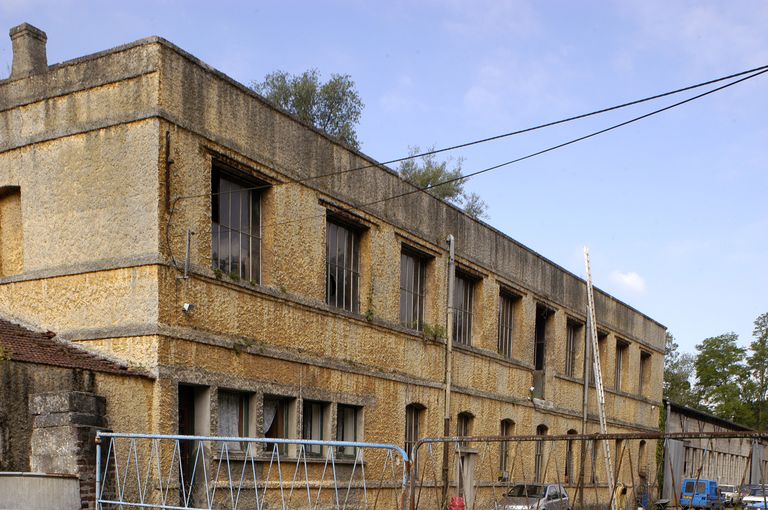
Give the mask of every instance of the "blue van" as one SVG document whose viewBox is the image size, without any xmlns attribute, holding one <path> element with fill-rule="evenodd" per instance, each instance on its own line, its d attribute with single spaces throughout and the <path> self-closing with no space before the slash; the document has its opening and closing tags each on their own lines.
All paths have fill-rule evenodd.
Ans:
<svg viewBox="0 0 768 510">
<path fill-rule="evenodd" d="M 680 501 L 680 505 L 684 508 L 705 509 L 723 509 L 723 504 L 717 482 L 716 480 L 694 479 L 685 479 L 682 483 L 682 489 Z"/>
</svg>

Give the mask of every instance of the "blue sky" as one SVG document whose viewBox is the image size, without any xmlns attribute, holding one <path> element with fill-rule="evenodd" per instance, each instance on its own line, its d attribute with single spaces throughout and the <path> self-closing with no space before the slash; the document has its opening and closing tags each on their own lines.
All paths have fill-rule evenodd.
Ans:
<svg viewBox="0 0 768 510">
<path fill-rule="evenodd" d="M 26 20 L 47 32 L 50 64 L 77 57 L 151 35 L 161 35 L 244 84 L 277 69 L 296 73 L 315 66 L 326 77 L 332 73 L 351 74 L 366 105 L 359 131 L 363 151 L 381 162 L 405 155 L 409 146 L 447 146 L 566 117 L 718 77 L 768 63 L 768 1 L 546 1 L 283 1 L 241 2 L 0 0 L 0 19 L 5 30 Z M 595 284 L 667 326 L 685 351 L 707 337 L 734 330 L 745 346 L 750 341 L 754 318 L 768 310 L 768 125 L 768 79 L 765 75 L 673 110 L 601 136 L 471 180 L 466 186 L 488 202 L 491 224 L 574 273 L 584 275 L 582 246 L 590 246 Z M 671 99 L 456 152 L 466 173 L 528 154 L 676 101 Z M 0 40 L 0 76 L 9 74 L 11 59 L 10 40 Z"/>
</svg>

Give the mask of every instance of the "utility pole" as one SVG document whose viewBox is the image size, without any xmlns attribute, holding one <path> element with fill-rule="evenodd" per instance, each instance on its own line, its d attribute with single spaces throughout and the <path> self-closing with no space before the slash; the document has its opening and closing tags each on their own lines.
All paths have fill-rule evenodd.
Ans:
<svg viewBox="0 0 768 510">
<path fill-rule="evenodd" d="M 445 387 L 444 410 L 444 437 L 450 437 L 451 410 L 452 359 L 453 327 L 454 310 L 453 303 L 454 286 L 455 274 L 455 241 L 453 235 L 448 235 L 447 242 L 449 246 L 448 281 L 447 310 L 446 344 L 445 359 Z M 443 508 L 447 508 L 448 502 L 449 472 L 449 442 L 443 442 L 443 451 L 442 480 L 443 487 L 442 492 Z"/>
</svg>

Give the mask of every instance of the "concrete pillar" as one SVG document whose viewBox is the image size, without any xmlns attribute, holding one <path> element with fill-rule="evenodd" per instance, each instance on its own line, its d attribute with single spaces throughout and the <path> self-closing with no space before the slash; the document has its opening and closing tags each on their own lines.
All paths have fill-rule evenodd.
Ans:
<svg viewBox="0 0 768 510">
<path fill-rule="evenodd" d="M 47 72 L 47 63 L 46 46 L 47 36 L 43 31 L 27 23 L 24 23 L 15 27 L 11 28 L 9 34 L 12 41 L 13 57 L 12 70 L 10 78 L 15 79 L 35 74 L 41 74 Z"/>
<path fill-rule="evenodd" d="M 31 441 L 31 470 L 34 472 L 77 475 L 80 481 L 80 498 L 84 509 L 95 509 L 95 474 L 96 452 L 95 437 L 97 430 L 104 430 L 106 426 L 105 410 L 106 404 L 105 398 L 91 393 L 72 391 L 63 391 L 30 395 L 29 410 L 34 417 Z"/>
</svg>

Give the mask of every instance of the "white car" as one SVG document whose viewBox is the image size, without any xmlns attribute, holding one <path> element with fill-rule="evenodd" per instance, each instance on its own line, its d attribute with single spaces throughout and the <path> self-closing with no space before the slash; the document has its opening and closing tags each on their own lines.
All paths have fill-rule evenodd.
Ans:
<svg viewBox="0 0 768 510">
<path fill-rule="evenodd" d="M 554 484 L 519 484 L 512 486 L 501 500 L 495 504 L 495 510 L 571 510 L 570 500 L 566 490 L 562 485 Z"/>
<path fill-rule="evenodd" d="M 731 485 L 719 485 L 721 492 L 724 505 L 729 506 L 733 506 L 738 503 L 739 495 L 737 491 L 735 486 Z"/>
<path fill-rule="evenodd" d="M 765 504 L 768 500 L 768 486 L 754 486 L 750 488 L 748 495 L 747 495 L 742 498 L 742 504 L 744 507 L 757 508 L 766 508 Z"/>
</svg>

